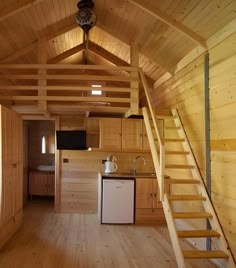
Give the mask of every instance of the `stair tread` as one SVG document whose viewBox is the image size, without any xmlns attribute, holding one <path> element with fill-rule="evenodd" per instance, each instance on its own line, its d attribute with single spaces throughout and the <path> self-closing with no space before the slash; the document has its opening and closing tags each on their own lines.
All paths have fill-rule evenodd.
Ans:
<svg viewBox="0 0 236 268">
<path fill-rule="evenodd" d="M 189 154 L 191 153 L 187 151 L 168 151 L 167 149 L 166 154 L 186 154 L 184 155 Z"/>
<path fill-rule="evenodd" d="M 173 218 L 178 219 L 182 219 L 187 218 L 191 219 L 192 218 L 211 218 L 213 217 L 211 213 L 203 212 L 173 212 L 172 214 Z"/>
<path fill-rule="evenodd" d="M 184 258 L 193 259 L 199 259 L 204 258 L 202 259 L 209 258 L 226 258 L 230 257 L 223 251 L 219 250 L 213 250 L 211 251 L 183 251 L 183 254 Z"/>
<path fill-rule="evenodd" d="M 165 125 L 164 129 L 167 130 L 172 130 L 175 129 L 173 130 L 181 129 L 179 126 L 167 127 Z"/>
<path fill-rule="evenodd" d="M 174 200 L 178 201 L 179 199 L 179 201 L 184 200 L 188 201 L 189 200 L 206 200 L 206 198 L 204 196 L 200 195 L 169 195 L 168 198 L 170 200 Z"/>
<path fill-rule="evenodd" d="M 165 178 L 165 183 L 174 184 L 198 184 L 199 182 L 199 180 L 189 179 L 173 179 L 167 178 L 166 180 Z"/>
<path fill-rule="evenodd" d="M 182 138 L 164 138 L 164 141 L 167 142 L 183 142 L 186 140 Z"/>
<path fill-rule="evenodd" d="M 181 169 L 192 169 L 195 167 L 192 165 L 187 165 L 173 164 L 168 164 L 164 166 L 166 167 L 165 168 Z"/>
<path fill-rule="evenodd" d="M 213 230 L 180 230 L 182 231 L 177 231 L 178 236 L 183 238 L 184 237 L 214 237 L 220 237 L 220 235 L 217 231 Z"/>
</svg>

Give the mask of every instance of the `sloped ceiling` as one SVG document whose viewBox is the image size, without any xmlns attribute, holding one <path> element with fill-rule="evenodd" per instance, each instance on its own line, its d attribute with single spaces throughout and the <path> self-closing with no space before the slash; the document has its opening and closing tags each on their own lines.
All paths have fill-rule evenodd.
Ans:
<svg viewBox="0 0 236 268">
<path fill-rule="evenodd" d="M 94 0 L 94 10 L 97 16 L 96 26 L 89 32 L 88 61 L 93 64 L 101 64 L 126 65 L 130 64 L 130 42 L 135 42 L 140 50 L 139 63 L 149 80 L 149 85 L 153 83 L 166 73 L 172 73 L 179 61 L 198 45 L 206 48 L 206 40 L 231 21 L 236 18 L 236 0 L 230 0 L 140 0 Z M 78 11 L 77 6 L 78 0 L 0 0 L 0 63 L 37 63 L 37 45 L 39 40 L 46 38 L 47 42 L 47 58 L 49 63 L 71 63 L 82 64 L 84 60 L 84 33 L 77 25 L 75 21 L 75 15 Z"/>
</svg>

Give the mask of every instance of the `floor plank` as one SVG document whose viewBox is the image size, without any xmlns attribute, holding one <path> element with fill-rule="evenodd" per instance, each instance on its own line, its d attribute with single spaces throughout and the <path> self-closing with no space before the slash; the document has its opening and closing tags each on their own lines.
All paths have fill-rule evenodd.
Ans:
<svg viewBox="0 0 236 268">
<path fill-rule="evenodd" d="M 12 239 L 0 252 L 0 267 L 9 268 L 147 268 L 152 268 L 156 267 L 167 268 L 177 268 L 177 266 L 166 226 L 147 226 L 125 225 L 101 225 L 97 223 L 96 215 L 90 214 L 55 214 L 53 210 L 53 204 L 46 201 L 33 200 L 27 205 L 24 215 L 24 223 L 22 227 Z M 189 267 L 213 268 L 214 266 L 208 262 L 197 260 L 199 261 L 191 263 Z"/>
</svg>

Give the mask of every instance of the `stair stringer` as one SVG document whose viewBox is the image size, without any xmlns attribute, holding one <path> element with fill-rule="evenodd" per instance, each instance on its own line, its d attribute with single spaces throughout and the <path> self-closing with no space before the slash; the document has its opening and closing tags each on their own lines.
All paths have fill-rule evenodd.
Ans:
<svg viewBox="0 0 236 268">
<path fill-rule="evenodd" d="M 162 203 L 165 216 L 171 240 L 177 263 L 179 268 L 186 268 L 184 259 L 176 229 L 169 201 L 167 195 L 164 188 L 164 195 L 163 193 Z M 148 108 L 143 108 L 143 112 L 145 127 L 146 125 L 147 134 L 149 142 L 155 170 L 157 177 L 157 183 L 160 190 L 161 192 L 161 188 L 165 186 L 163 182 L 161 182 L 160 167 L 161 166 L 160 161 L 158 154 L 158 150 L 153 134 L 148 114 L 147 109 Z"/>
<path fill-rule="evenodd" d="M 206 200 L 202 202 L 205 211 L 211 213 L 213 216 L 209 221 L 211 225 L 212 229 L 216 230 L 220 235 L 221 236 L 217 239 L 219 248 L 228 254 L 229 258 L 227 259 L 222 259 L 220 262 L 221 265 L 222 263 L 224 268 L 234 268 L 235 264 L 233 256 L 231 252 L 223 231 L 223 230 L 220 224 L 216 213 L 213 205 L 210 199 L 204 183 L 201 175 L 195 158 L 186 134 L 182 123 L 178 113 L 176 109 L 172 109 L 171 111 L 173 116 L 173 119 L 179 135 L 179 137 L 184 139 L 185 141 L 182 143 L 184 151 L 188 151 L 189 153 L 186 157 L 188 164 L 193 166 L 195 167 L 191 170 L 193 178 L 194 179 L 198 180 L 200 182 L 195 186 L 197 189 L 199 194 L 206 198 Z M 163 206 L 165 205 L 163 201 Z"/>
</svg>

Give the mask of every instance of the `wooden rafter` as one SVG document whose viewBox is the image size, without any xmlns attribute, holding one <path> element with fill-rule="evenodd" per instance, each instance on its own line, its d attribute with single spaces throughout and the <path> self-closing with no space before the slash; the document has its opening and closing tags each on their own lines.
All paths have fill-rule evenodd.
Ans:
<svg viewBox="0 0 236 268">
<path fill-rule="evenodd" d="M 180 32 L 189 38 L 196 43 L 200 45 L 204 48 L 207 49 L 207 47 L 206 40 L 202 37 L 184 25 L 174 19 L 170 16 L 165 13 L 156 7 L 153 7 L 152 5 L 145 3 L 141 0 L 128 0 L 128 1 L 137 6 L 154 17 Z"/>
<path fill-rule="evenodd" d="M 116 56 L 108 51 L 102 47 L 90 41 L 89 42 L 88 49 L 98 55 L 105 59 L 111 63 L 117 66 L 129 66 L 129 64 L 125 61 Z"/>
<path fill-rule="evenodd" d="M 88 48 L 88 49 L 102 58 L 106 60 L 112 64 L 116 66 L 130 66 L 127 62 L 121 59 L 93 42 L 89 41 Z M 58 63 L 71 56 L 82 51 L 84 48 L 85 50 L 85 44 L 83 43 L 66 51 L 52 59 L 51 58 L 48 62 L 49 64 L 53 64 Z M 146 75 L 146 79 L 148 83 L 148 85 L 152 86 L 154 84 L 154 80 L 151 78 L 147 76 Z"/>
<path fill-rule="evenodd" d="M 11 3 L 5 7 L 0 9 L 0 21 L 2 21 L 15 14 L 29 7 L 42 1 L 43 0 L 19 0 L 12 3 Z"/>
<path fill-rule="evenodd" d="M 96 54 L 101 57 L 105 59 L 114 65 L 119 66 L 130 66 L 127 62 L 121 59 L 103 48 L 94 43 L 90 41 L 89 40 L 89 44 L 88 49 Z M 154 82 L 154 80 L 148 76 L 145 76 L 149 86 L 153 86 Z"/>
<path fill-rule="evenodd" d="M 85 43 L 83 43 L 79 44 L 79 45 L 72 48 L 64 52 L 53 58 L 48 61 L 49 64 L 54 64 L 62 61 L 67 58 L 72 56 L 84 50 L 85 48 Z"/>
</svg>

